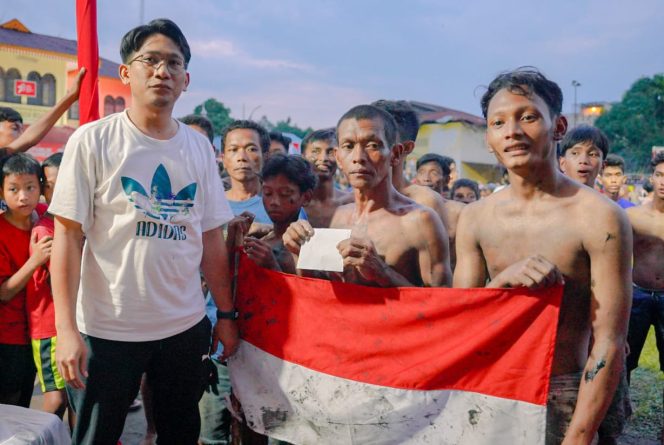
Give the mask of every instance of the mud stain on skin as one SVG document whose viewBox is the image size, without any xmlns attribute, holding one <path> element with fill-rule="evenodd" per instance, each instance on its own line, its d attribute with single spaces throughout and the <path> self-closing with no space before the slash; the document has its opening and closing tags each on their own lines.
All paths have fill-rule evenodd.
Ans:
<svg viewBox="0 0 664 445">
<path fill-rule="evenodd" d="M 592 381 L 596 376 L 600 370 L 606 366 L 606 362 L 604 359 L 600 359 L 592 370 L 588 370 L 585 374 L 585 382 L 588 383 Z"/>
</svg>

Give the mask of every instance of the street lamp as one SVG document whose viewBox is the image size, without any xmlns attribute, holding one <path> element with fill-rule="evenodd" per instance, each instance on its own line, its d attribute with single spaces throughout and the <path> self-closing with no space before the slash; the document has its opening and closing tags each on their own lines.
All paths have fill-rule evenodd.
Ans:
<svg viewBox="0 0 664 445">
<path fill-rule="evenodd" d="M 577 115 L 578 117 L 577 108 L 578 110 L 577 101 L 577 88 L 581 86 L 581 83 L 573 79 L 572 84 L 572 85 L 574 89 L 574 126 L 578 125 L 577 124 Z"/>
</svg>

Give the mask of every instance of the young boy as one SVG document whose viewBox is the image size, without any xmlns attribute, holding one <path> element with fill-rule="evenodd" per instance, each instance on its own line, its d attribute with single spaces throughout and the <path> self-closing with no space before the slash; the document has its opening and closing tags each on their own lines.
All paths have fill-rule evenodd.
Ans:
<svg viewBox="0 0 664 445">
<path fill-rule="evenodd" d="M 560 145 L 559 162 L 561 171 L 567 176 L 592 188 L 594 187 L 595 181 L 601 170 L 605 159 L 607 159 L 609 151 L 609 141 L 602 131 L 597 128 L 585 125 L 579 125 L 566 134 Z"/>
<path fill-rule="evenodd" d="M 56 346 L 56 335 L 53 299 L 51 292 L 49 264 L 48 262 L 36 269 L 26 287 L 26 306 L 29 323 L 29 333 L 32 345 L 33 357 L 42 391 L 44 395 L 42 409 L 62 417 L 66 406 L 65 383 L 60 375 L 53 357 Z M 50 204 L 62 157 L 62 153 L 55 153 L 45 160 L 42 165 L 42 192 L 47 203 Z M 32 237 L 38 241 L 45 238 L 52 239 L 54 232 L 54 223 L 52 215 L 46 212 L 32 229 Z"/>
<path fill-rule="evenodd" d="M 295 265 L 290 254 L 284 248 L 282 238 L 291 223 L 297 221 L 303 206 L 307 205 L 312 198 L 317 178 L 310 163 L 298 156 L 277 154 L 269 158 L 262 169 L 263 187 L 262 201 L 273 225 L 273 229 L 264 238 L 244 237 L 243 249 L 251 259 L 263 267 L 288 273 L 295 273 Z M 233 220 L 230 224 L 237 224 L 237 220 Z"/>
<path fill-rule="evenodd" d="M 32 223 L 32 214 L 38 204 L 41 193 L 40 188 L 41 169 L 38 162 L 27 154 L 14 154 L 5 159 L 0 170 L 0 192 L 8 207 L 0 217 L 0 365 L 0 403 L 29 407 L 35 375 L 35 370 L 28 338 L 28 323 L 26 313 L 26 296 L 25 287 L 35 271 L 50 258 L 52 238 L 46 236 L 37 242 L 35 235 L 31 235 Z"/>
</svg>

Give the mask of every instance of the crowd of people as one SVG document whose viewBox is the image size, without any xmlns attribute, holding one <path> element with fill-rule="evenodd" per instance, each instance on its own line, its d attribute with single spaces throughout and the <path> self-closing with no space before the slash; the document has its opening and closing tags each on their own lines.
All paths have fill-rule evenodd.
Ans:
<svg viewBox="0 0 664 445">
<path fill-rule="evenodd" d="M 608 139 L 595 127 L 581 126 L 568 130 L 560 87 L 536 70 L 520 69 L 494 77 L 481 101 L 488 147 L 505 172 L 503 184 L 481 184 L 459 176 L 459 167 L 448 157 L 431 153 L 418 158 L 413 179 L 405 171 L 420 128 L 416 114 L 407 102 L 384 100 L 353 107 L 341 116 L 335 127 L 313 131 L 301 142 L 301 156 L 288 154 L 289 139 L 248 120 L 235 120 L 221 132 L 221 165 L 216 165 L 212 123 L 202 116 L 172 117 L 173 105 L 190 81 L 186 70 L 191 56 L 187 40 L 174 22 L 162 18 L 130 30 L 122 40 L 120 78 L 131 87 L 132 108 L 78 128 L 63 151 L 39 163 L 23 152 L 37 142 L 77 97 L 83 69 L 71 91 L 44 118 L 22 133 L 22 119 L 14 110 L 0 109 L 1 188 L 4 205 L 0 226 L 0 403 L 29 407 L 36 373 L 44 396 L 43 410 L 62 416 L 68 406 L 74 444 L 117 444 L 128 410 L 140 389 L 149 426 L 144 443 L 201 444 L 269 442 L 230 416 L 230 383 L 224 360 L 234 354 L 239 342 L 231 285 L 240 250 L 262 267 L 288 273 L 378 287 L 543 287 L 564 284 L 547 411 L 547 443 L 616 443 L 630 414 L 629 376 L 635 369 L 650 326 L 654 324 L 664 370 L 664 152 L 653 157 L 650 192 L 638 206 L 626 199 L 625 161 L 610 152 Z M 298 252 L 320 227 L 351 229 L 351 237 L 336 246 L 345 266 L 342 273 L 297 269 Z M 235 439 L 230 436 L 233 422 L 238 427 Z"/>
</svg>

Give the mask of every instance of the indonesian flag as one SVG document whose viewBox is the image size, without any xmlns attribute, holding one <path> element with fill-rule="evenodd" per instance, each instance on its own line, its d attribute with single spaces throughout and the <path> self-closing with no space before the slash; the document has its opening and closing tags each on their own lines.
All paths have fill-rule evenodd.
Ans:
<svg viewBox="0 0 664 445">
<path fill-rule="evenodd" d="M 520 289 L 375 288 L 294 276 L 262 269 L 243 256 L 239 270 L 237 296 L 242 341 L 239 350 L 229 363 L 233 391 L 241 403 L 248 426 L 258 432 L 297 444 L 544 444 L 547 397 L 562 287 L 533 292 Z"/>
</svg>

